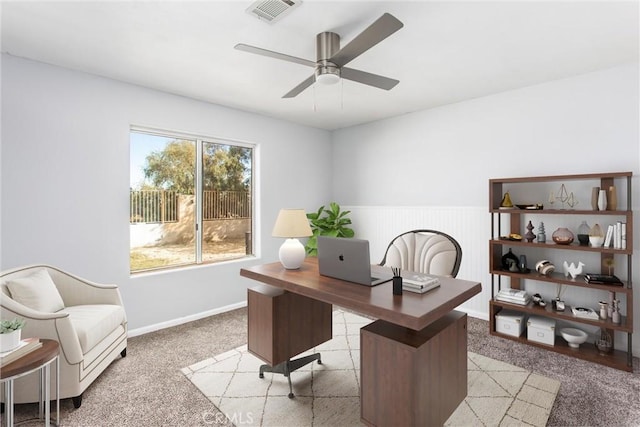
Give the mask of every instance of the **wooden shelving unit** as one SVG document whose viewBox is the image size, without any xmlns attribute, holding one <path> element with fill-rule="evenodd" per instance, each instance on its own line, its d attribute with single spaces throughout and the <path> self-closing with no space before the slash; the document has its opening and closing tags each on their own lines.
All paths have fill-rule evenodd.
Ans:
<svg viewBox="0 0 640 427">
<path fill-rule="evenodd" d="M 614 173 L 586 174 L 494 179 L 489 180 L 489 204 L 491 216 L 491 239 L 489 243 L 490 264 L 489 269 L 492 276 L 492 295 L 496 295 L 496 286 L 500 290 L 502 277 L 509 277 L 511 288 L 524 289 L 527 280 L 599 290 L 624 295 L 626 304 L 626 316 L 622 317 L 621 323 L 615 324 L 609 319 L 587 319 L 573 316 L 570 310 L 559 312 L 552 309 L 550 304 L 543 308 L 531 303 L 525 306 L 498 301 L 494 298 L 489 302 L 490 326 L 490 333 L 494 335 L 630 372 L 632 371 L 633 295 L 632 278 L 633 230 L 633 216 L 631 200 L 631 172 L 615 172 Z M 583 246 L 574 243 L 570 245 L 557 245 L 551 239 L 551 231 L 547 235 L 547 242 L 542 243 L 522 241 L 502 240 L 499 235 L 504 217 L 508 218 L 510 232 L 523 235 L 524 226 L 522 218 L 526 214 L 547 215 L 582 215 L 592 217 L 612 216 L 623 217 L 627 228 L 626 249 Z M 607 265 L 607 261 L 617 256 L 625 256 L 627 263 L 627 271 L 623 281 L 623 286 L 615 286 L 587 284 L 581 275 L 573 279 L 560 273 L 554 273 L 548 276 L 538 274 L 533 268 L 531 273 L 521 273 L 502 270 L 502 256 L 507 252 L 507 248 L 515 247 L 525 252 L 530 248 L 549 250 L 562 250 L 592 252 L 600 253 L 601 265 Z M 626 202 L 626 209 L 608 210 L 562 209 L 542 209 L 538 210 L 518 209 L 500 209 L 500 203 L 510 184 L 563 183 L 582 180 L 598 180 L 601 188 L 606 189 L 613 185 L 626 190 L 626 197 L 620 199 Z M 570 348 L 562 337 L 556 336 L 554 347 L 526 340 L 526 336 L 514 337 L 496 332 L 495 315 L 503 309 L 508 309 L 524 313 L 594 326 L 606 330 L 613 339 L 616 331 L 627 333 L 627 351 L 615 350 L 606 354 L 599 353 L 593 342 L 582 344 L 579 349 Z"/>
</svg>

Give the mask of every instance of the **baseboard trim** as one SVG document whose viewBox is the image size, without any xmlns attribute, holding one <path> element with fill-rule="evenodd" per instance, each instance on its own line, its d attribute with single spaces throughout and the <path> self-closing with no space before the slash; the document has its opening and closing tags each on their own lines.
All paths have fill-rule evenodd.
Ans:
<svg viewBox="0 0 640 427">
<path fill-rule="evenodd" d="M 488 314 L 480 311 L 467 309 L 463 307 L 457 307 L 456 310 L 459 311 L 466 313 L 468 316 L 479 319 L 487 321 L 489 320 Z"/>
<path fill-rule="evenodd" d="M 247 306 L 247 300 L 241 302 L 221 307 L 187 316 L 178 318 L 163 322 L 139 328 L 133 329 L 128 331 L 128 337 L 133 337 L 164 329 L 197 320 L 214 315 L 230 311 Z"/>
</svg>

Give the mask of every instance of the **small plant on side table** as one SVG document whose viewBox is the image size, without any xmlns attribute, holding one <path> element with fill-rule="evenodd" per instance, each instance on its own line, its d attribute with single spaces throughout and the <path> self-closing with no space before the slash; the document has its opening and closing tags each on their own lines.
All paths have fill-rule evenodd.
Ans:
<svg viewBox="0 0 640 427">
<path fill-rule="evenodd" d="M 20 345 L 21 335 L 21 329 L 25 326 L 25 321 L 22 319 L 15 318 L 12 320 L 0 320 L 0 352 L 4 352 L 12 350 Z"/>
<path fill-rule="evenodd" d="M 0 334 L 7 334 L 22 329 L 25 325 L 25 321 L 22 319 L 15 318 L 12 320 L 0 320 Z"/>
</svg>

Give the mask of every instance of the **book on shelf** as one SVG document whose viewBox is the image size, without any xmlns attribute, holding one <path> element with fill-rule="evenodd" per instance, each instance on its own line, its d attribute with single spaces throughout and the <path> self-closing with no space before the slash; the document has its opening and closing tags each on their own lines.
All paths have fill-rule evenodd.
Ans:
<svg viewBox="0 0 640 427">
<path fill-rule="evenodd" d="M 572 308 L 572 312 L 574 316 L 582 318 L 592 319 L 596 320 L 600 318 L 597 312 L 590 308 L 581 307 L 577 307 L 573 306 Z"/>
<path fill-rule="evenodd" d="M 589 284 L 598 284 L 611 285 L 622 286 L 623 284 L 621 280 L 617 276 L 613 275 L 598 274 L 590 273 L 586 273 L 584 276 L 584 280 Z"/>
<path fill-rule="evenodd" d="M 503 289 L 498 292 L 495 298 L 496 300 L 515 304 L 522 305 L 526 305 L 531 301 L 531 296 L 523 290 L 515 289 Z"/>
<path fill-rule="evenodd" d="M 3 367 L 39 348 L 42 347 L 42 342 L 37 338 L 28 338 L 22 340 L 20 344 L 14 349 L 4 352 L 0 353 L 0 367 Z"/>
<path fill-rule="evenodd" d="M 613 225 L 609 225 L 607 229 L 606 236 L 605 235 L 604 245 L 603 245 L 605 248 L 610 247 L 612 241 L 613 235 L 614 226 Z"/>
</svg>

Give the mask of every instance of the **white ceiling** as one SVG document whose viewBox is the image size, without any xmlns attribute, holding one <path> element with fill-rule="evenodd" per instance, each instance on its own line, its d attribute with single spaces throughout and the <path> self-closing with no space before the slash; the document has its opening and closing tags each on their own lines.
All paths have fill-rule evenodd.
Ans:
<svg viewBox="0 0 640 427">
<path fill-rule="evenodd" d="M 623 64 L 639 61 L 639 10 L 637 1 L 467 1 L 394 1 L 390 2 L 306 0 L 277 23 L 269 24 L 244 12 L 253 1 L 142 1 L 2 2 L 2 52 L 78 70 L 323 129 L 336 129 Z M 343 46 L 387 11 L 404 23 L 403 28 L 350 63 L 349 67 L 401 80 L 393 90 L 385 91 L 345 80 L 335 86 L 312 86 L 294 99 L 282 99 L 283 95 L 311 74 L 313 70 L 304 66 L 235 50 L 234 44 L 244 43 L 315 61 L 315 34 L 328 30 L 340 34 Z"/>
</svg>

